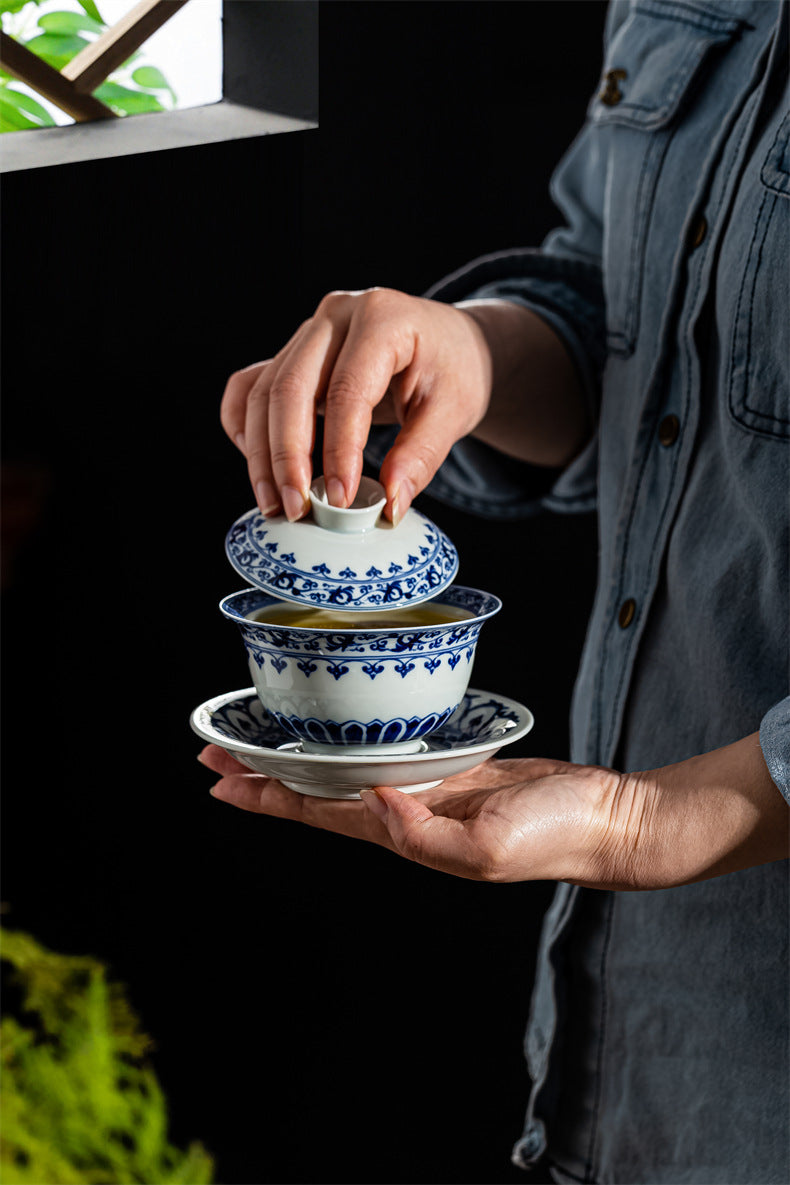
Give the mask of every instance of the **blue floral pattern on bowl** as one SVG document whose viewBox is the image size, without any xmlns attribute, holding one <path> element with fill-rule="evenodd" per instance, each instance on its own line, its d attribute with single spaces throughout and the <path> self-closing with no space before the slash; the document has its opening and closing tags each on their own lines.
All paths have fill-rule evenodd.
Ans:
<svg viewBox="0 0 790 1185">
<path fill-rule="evenodd" d="M 284 714 L 272 711 L 272 717 L 290 737 L 316 744 L 346 746 L 399 744 L 422 737 L 438 728 L 450 718 L 454 710 L 452 706 L 439 713 L 431 713 L 428 717 L 395 718 L 382 721 L 377 719 L 365 721 L 348 720 L 341 722 L 330 720 L 290 718 Z"/>
<path fill-rule="evenodd" d="M 450 750 L 470 745 L 482 744 L 504 738 L 523 723 L 523 713 L 514 709 L 507 700 L 485 692 L 469 689 L 457 709 L 433 731 L 426 743 L 431 751 Z M 275 750 L 293 740 L 293 734 L 276 715 L 266 710 L 252 688 L 232 700 L 214 709 L 210 715 L 211 725 L 216 732 L 229 741 Z"/>
<path fill-rule="evenodd" d="M 279 601 L 256 590 L 226 598 L 221 605 L 222 612 L 238 624 L 249 656 L 261 669 L 268 661 L 280 674 L 291 661 L 307 678 L 322 667 L 337 681 L 356 663 L 371 681 L 388 668 L 393 669 L 402 679 L 423 669 L 432 674 L 445 662 L 453 670 L 461 660 L 471 665 L 478 636 L 486 618 L 499 607 L 499 600 L 494 596 L 458 586 L 440 594 L 441 603 L 476 614 L 475 620 L 462 620 L 453 625 L 381 629 L 376 631 L 347 629 L 335 630 L 286 627 L 258 622 L 250 624 L 246 619 L 251 614 Z"/>
<path fill-rule="evenodd" d="M 290 735 L 316 745 L 384 745 L 412 743 L 441 726 L 456 709 L 469 683 L 478 636 L 485 621 L 500 610 L 501 602 L 492 594 L 458 586 L 444 590 L 432 603 L 465 611 L 469 616 L 426 625 L 332 628 L 273 624 L 256 619 L 268 607 L 283 603 L 261 590 L 245 589 L 226 597 L 220 604 L 221 613 L 238 626 L 244 643 L 250 673 L 262 702 Z"/>
</svg>

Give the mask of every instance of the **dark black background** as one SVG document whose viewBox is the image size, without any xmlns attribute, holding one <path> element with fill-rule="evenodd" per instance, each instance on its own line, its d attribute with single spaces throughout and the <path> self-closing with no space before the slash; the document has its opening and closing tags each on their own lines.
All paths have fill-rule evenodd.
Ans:
<svg viewBox="0 0 790 1185">
<path fill-rule="evenodd" d="M 327 289 L 381 284 L 416 293 L 481 252 L 537 243 L 558 218 L 546 191 L 549 174 L 578 127 L 598 75 L 604 5 L 594 1 L 368 3 L 323 2 L 320 11 L 320 128 L 314 131 L 10 174 L 3 183 L 4 719 L 3 835 L 5 924 L 29 930 L 54 949 L 98 955 L 124 983 L 156 1045 L 155 1064 L 171 1104 L 173 1140 L 201 1139 L 216 1156 L 219 1182 L 527 1182 L 508 1162 L 529 1088 L 521 1050 L 538 931 L 550 885 L 487 886 L 442 876 L 349 840 L 236 811 L 211 799 L 187 717 L 199 701 L 248 682 L 240 639 L 217 611 L 218 600 L 241 583 L 223 556 L 224 531 L 252 502 L 242 461 L 219 427 L 218 404 L 227 374 L 278 349 Z M 506 607 L 482 634 L 472 685 L 514 695 L 535 712 L 536 729 L 512 754 L 566 756 L 568 703 L 594 579 L 595 537 L 591 518 L 537 517 L 516 526 L 482 522 L 423 497 L 418 504 L 447 530 L 461 552 L 459 581 L 499 593 Z"/>
</svg>

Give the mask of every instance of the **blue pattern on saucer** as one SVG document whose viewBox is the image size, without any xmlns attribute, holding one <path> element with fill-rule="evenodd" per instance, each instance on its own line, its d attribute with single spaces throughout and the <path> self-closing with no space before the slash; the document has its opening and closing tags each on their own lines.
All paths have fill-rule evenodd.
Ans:
<svg viewBox="0 0 790 1185">
<path fill-rule="evenodd" d="M 452 716 L 425 740 L 430 751 L 449 751 L 466 746 L 481 744 L 504 737 L 523 722 L 523 717 L 505 701 L 490 693 L 469 689 Z M 293 741 L 293 735 L 264 708 L 253 689 L 239 693 L 238 697 L 212 711 L 210 715 L 211 723 L 216 732 L 230 741 L 274 750 Z M 348 739 L 345 743 L 361 743 Z M 316 740 L 325 740 L 317 735 Z"/>
</svg>

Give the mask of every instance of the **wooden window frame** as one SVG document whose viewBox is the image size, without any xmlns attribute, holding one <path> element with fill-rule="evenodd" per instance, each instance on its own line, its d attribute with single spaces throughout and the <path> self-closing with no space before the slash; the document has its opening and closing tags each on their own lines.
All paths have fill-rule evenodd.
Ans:
<svg viewBox="0 0 790 1185">
<path fill-rule="evenodd" d="M 313 128 L 317 127 L 318 0 L 223 0 L 223 100 L 200 107 L 119 117 L 91 93 L 162 25 L 179 11 L 189 0 L 143 0 L 59 71 L 5 34 L 1 34 L 2 66 L 76 119 L 70 126 L 4 133 L 0 138 L 0 173 Z M 251 41 L 262 42 L 260 55 L 250 58 Z"/>
</svg>

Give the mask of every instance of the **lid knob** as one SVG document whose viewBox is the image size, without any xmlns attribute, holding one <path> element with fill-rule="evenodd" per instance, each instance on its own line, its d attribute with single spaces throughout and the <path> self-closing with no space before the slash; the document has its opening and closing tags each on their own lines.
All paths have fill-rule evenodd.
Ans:
<svg viewBox="0 0 790 1185">
<path fill-rule="evenodd" d="M 386 494 L 383 486 L 373 479 L 366 477 L 361 478 L 356 497 L 349 508 L 334 507 L 328 503 L 324 478 L 320 477 L 312 483 L 309 493 L 314 521 L 321 528 L 338 533 L 357 534 L 372 530 L 376 525 L 386 502 Z"/>
</svg>

